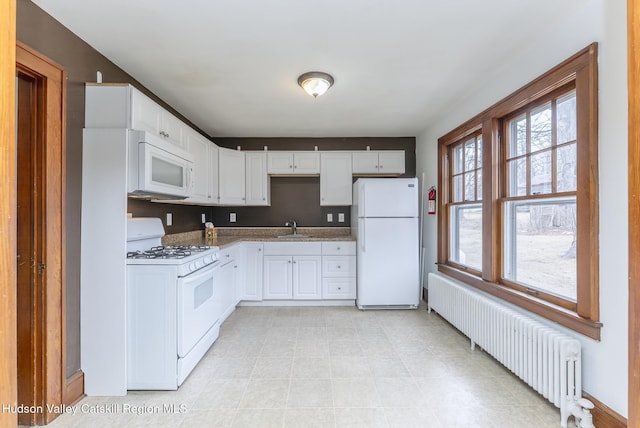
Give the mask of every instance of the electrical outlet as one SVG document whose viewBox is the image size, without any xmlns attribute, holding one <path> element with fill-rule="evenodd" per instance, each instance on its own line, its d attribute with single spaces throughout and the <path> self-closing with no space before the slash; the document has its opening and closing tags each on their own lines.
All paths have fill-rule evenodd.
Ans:
<svg viewBox="0 0 640 428">
<path fill-rule="evenodd" d="M 232 223 L 236 222 L 236 213 L 230 213 L 229 217 L 229 221 Z"/>
<path fill-rule="evenodd" d="M 327 213 L 327 222 L 333 222 L 333 214 L 331 213 Z"/>
<path fill-rule="evenodd" d="M 167 213 L 166 216 L 166 225 L 168 226 L 172 226 L 172 213 Z"/>
<path fill-rule="evenodd" d="M 338 222 L 342 223 L 345 222 L 345 218 L 344 213 L 338 213 Z"/>
<path fill-rule="evenodd" d="M 201 223 L 205 223 L 206 221 L 206 217 L 205 213 L 202 213 L 201 216 Z"/>
</svg>

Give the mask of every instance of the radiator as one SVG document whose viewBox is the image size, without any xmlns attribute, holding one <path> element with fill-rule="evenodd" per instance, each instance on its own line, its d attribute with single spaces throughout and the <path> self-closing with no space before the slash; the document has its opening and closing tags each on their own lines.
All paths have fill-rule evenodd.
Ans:
<svg viewBox="0 0 640 428">
<path fill-rule="evenodd" d="M 584 428 L 593 427 L 590 410 L 594 405 L 582 397 L 581 356 L 581 346 L 579 341 L 571 337 L 508 307 L 469 288 L 462 286 L 440 274 L 429 273 L 428 286 L 428 311 L 434 310 L 470 339 L 472 350 L 477 344 L 526 383 L 561 410 L 561 427 L 566 428 L 569 418 L 573 415 L 577 425 Z"/>
</svg>

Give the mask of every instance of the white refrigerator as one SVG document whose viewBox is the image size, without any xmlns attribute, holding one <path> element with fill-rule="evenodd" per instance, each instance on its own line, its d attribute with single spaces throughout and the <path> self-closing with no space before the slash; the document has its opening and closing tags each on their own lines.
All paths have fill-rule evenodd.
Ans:
<svg viewBox="0 0 640 428">
<path fill-rule="evenodd" d="M 357 306 L 361 309 L 378 309 L 382 308 L 409 309 L 417 308 L 420 298 L 419 263 L 419 192 L 417 178 L 361 178 L 354 183 L 351 222 L 352 231 L 357 238 Z"/>
</svg>

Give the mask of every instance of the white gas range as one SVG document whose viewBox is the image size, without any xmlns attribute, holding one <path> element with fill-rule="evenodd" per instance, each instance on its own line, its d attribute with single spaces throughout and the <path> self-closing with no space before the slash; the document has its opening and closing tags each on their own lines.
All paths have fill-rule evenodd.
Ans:
<svg viewBox="0 0 640 428">
<path fill-rule="evenodd" d="M 127 390 L 175 390 L 187 377 L 219 335 L 220 304 L 217 300 L 214 284 L 220 263 L 218 247 L 206 246 L 162 246 L 160 241 L 165 231 L 159 218 L 128 218 L 127 231 Z"/>
</svg>

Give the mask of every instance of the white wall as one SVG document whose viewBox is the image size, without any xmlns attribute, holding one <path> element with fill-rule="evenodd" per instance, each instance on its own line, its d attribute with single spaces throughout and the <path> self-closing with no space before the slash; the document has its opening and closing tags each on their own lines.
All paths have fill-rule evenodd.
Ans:
<svg viewBox="0 0 640 428">
<path fill-rule="evenodd" d="M 622 0 L 585 0 L 580 9 L 575 9 L 571 16 L 558 17 L 531 37 L 530 41 L 501 64 L 491 77 L 477 80 L 477 87 L 468 89 L 466 97 L 455 105 L 442 107 L 445 112 L 423 133 L 417 139 L 417 175 L 425 174 L 426 187 L 437 184 L 437 139 L 443 135 L 593 42 L 599 42 L 599 156 L 600 214 L 600 309 L 603 324 L 601 341 L 597 342 L 564 329 L 583 343 L 583 389 L 623 416 L 627 417 L 628 341 L 628 280 L 627 141 L 626 2 Z M 426 274 L 436 270 L 436 216 L 427 216 L 424 235 Z"/>
</svg>

